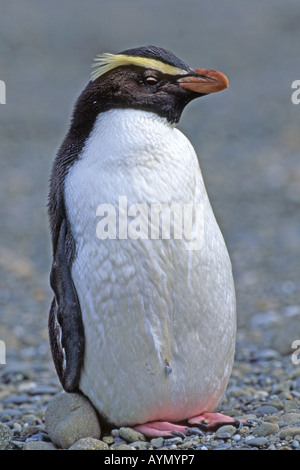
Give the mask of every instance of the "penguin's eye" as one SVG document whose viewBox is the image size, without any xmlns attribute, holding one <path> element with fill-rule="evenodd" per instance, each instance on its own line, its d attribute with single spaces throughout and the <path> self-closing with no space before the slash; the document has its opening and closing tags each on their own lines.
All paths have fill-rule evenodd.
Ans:
<svg viewBox="0 0 300 470">
<path fill-rule="evenodd" d="M 145 82 L 149 85 L 156 85 L 158 83 L 158 79 L 156 77 L 152 76 L 147 76 L 149 77 L 145 77 Z"/>
</svg>

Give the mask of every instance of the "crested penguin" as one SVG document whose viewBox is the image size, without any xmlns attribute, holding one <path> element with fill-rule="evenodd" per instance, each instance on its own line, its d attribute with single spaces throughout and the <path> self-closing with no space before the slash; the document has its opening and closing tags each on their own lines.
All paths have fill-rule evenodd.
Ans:
<svg viewBox="0 0 300 470">
<path fill-rule="evenodd" d="M 226 246 L 210 205 L 196 153 L 190 142 L 176 127 L 185 106 L 194 99 L 228 88 L 228 81 L 224 73 L 204 68 L 191 68 L 169 51 L 154 45 L 126 50 L 118 54 L 104 53 L 96 57 L 92 77 L 75 104 L 69 129 L 56 156 L 51 173 L 48 207 L 52 239 L 53 259 L 50 282 L 54 295 L 49 314 L 49 333 L 52 355 L 58 376 L 65 391 L 82 393 L 87 396 L 104 421 L 115 426 L 131 426 L 149 436 L 168 436 L 177 431 L 187 434 L 192 426 L 215 426 L 236 420 L 214 411 L 225 393 L 234 360 L 236 328 L 236 305 L 231 263 Z"/>
</svg>

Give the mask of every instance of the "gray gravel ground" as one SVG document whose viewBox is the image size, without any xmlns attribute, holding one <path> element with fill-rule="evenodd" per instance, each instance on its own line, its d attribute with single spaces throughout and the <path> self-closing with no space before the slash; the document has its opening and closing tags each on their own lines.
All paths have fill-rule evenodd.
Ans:
<svg viewBox="0 0 300 470">
<path fill-rule="evenodd" d="M 273 0 L 245 2 L 214 0 L 209 2 L 166 0 L 147 2 L 138 0 L 80 1 L 15 0 L 1 3 L 0 34 L 0 79 L 6 83 L 6 104 L 0 104 L 1 241 L 0 246 L 0 339 L 6 344 L 6 364 L 0 365 L 0 448 L 26 449 L 53 448 L 46 431 L 43 416 L 49 400 L 61 390 L 50 357 L 47 332 L 47 318 L 51 295 L 48 280 L 50 265 L 50 244 L 46 211 L 49 172 L 56 151 L 67 128 L 69 116 L 75 99 L 89 78 L 91 59 L 102 50 L 116 52 L 126 48 L 152 43 L 168 48 L 192 66 L 216 68 L 225 72 L 230 80 L 230 89 L 223 93 L 196 101 L 185 112 L 179 127 L 187 134 L 197 150 L 210 198 L 230 251 L 235 275 L 238 307 L 238 339 L 235 365 L 228 389 L 220 409 L 234 416 L 248 415 L 252 424 L 239 430 L 229 428 L 206 434 L 173 439 L 131 442 L 127 432 L 117 430 L 97 441 L 91 439 L 76 444 L 78 448 L 215 449 L 247 448 L 256 449 L 300 449 L 300 365 L 292 361 L 292 342 L 300 339 L 299 259 L 300 231 L 299 207 L 300 197 L 300 107 L 291 103 L 292 81 L 300 79 L 299 55 L 300 33 L 300 5 L 298 0 Z"/>
</svg>

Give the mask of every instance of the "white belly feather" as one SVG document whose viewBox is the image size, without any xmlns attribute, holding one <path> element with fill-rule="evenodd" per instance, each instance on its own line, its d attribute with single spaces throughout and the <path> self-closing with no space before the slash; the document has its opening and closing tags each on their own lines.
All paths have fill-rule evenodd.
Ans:
<svg viewBox="0 0 300 470">
<path fill-rule="evenodd" d="M 196 155 L 190 143 L 182 133 L 154 114 L 135 110 L 112 110 L 100 115 L 79 159 L 70 170 L 65 183 L 66 206 L 77 247 L 72 274 L 79 298 L 84 323 L 86 343 L 84 365 L 81 376 L 80 387 L 102 414 L 116 425 L 131 425 L 159 419 L 179 421 L 216 407 L 226 388 L 233 361 L 235 341 L 235 297 L 230 262 L 224 242 L 209 203 Z M 118 208 L 119 196 L 127 196 L 128 207 L 136 203 L 148 205 L 159 203 L 200 204 L 204 211 L 204 243 L 200 250 L 188 250 L 184 239 L 119 239 L 99 239 L 95 232 L 100 218 L 96 216 L 97 206 L 106 203 Z"/>
</svg>

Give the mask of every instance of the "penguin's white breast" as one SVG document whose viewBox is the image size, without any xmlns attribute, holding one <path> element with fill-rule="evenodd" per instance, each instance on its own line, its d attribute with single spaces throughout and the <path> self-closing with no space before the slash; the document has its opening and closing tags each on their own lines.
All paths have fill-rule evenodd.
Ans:
<svg viewBox="0 0 300 470">
<path fill-rule="evenodd" d="M 182 419 L 218 402 L 228 378 L 232 363 L 235 325 L 234 314 L 234 293 L 230 263 L 225 246 L 209 204 L 195 152 L 184 135 L 161 118 L 152 113 L 134 110 L 112 110 L 99 116 L 78 160 L 70 170 L 65 182 L 65 197 L 66 207 L 76 244 L 76 255 L 72 269 L 72 276 L 80 301 L 86 337 L 85 360 L 81 378 L 81 388 L 103 414 L 116 424 L 133 424 L 151 419 Z M 100 205 L 107 204 L 114 207 L 118 216 L 120 197 L 126 198 L 127 209 L 141 203 L 148 211 L 150 217 L 151 204 L 200 204 L 204 211 L 204 243 L 200 250 L 188 250 L 185 239 L 162 239 L 118 237 L 118 224 L 116 228 L 116 239 L 99 239 L 96 232 L 100 217 L 96 215 Z M 220 371 L 220 361 L 229 361 Z M 133 219 L 132 214 L 127 219 L 128 225 Z"/>
</svg>

